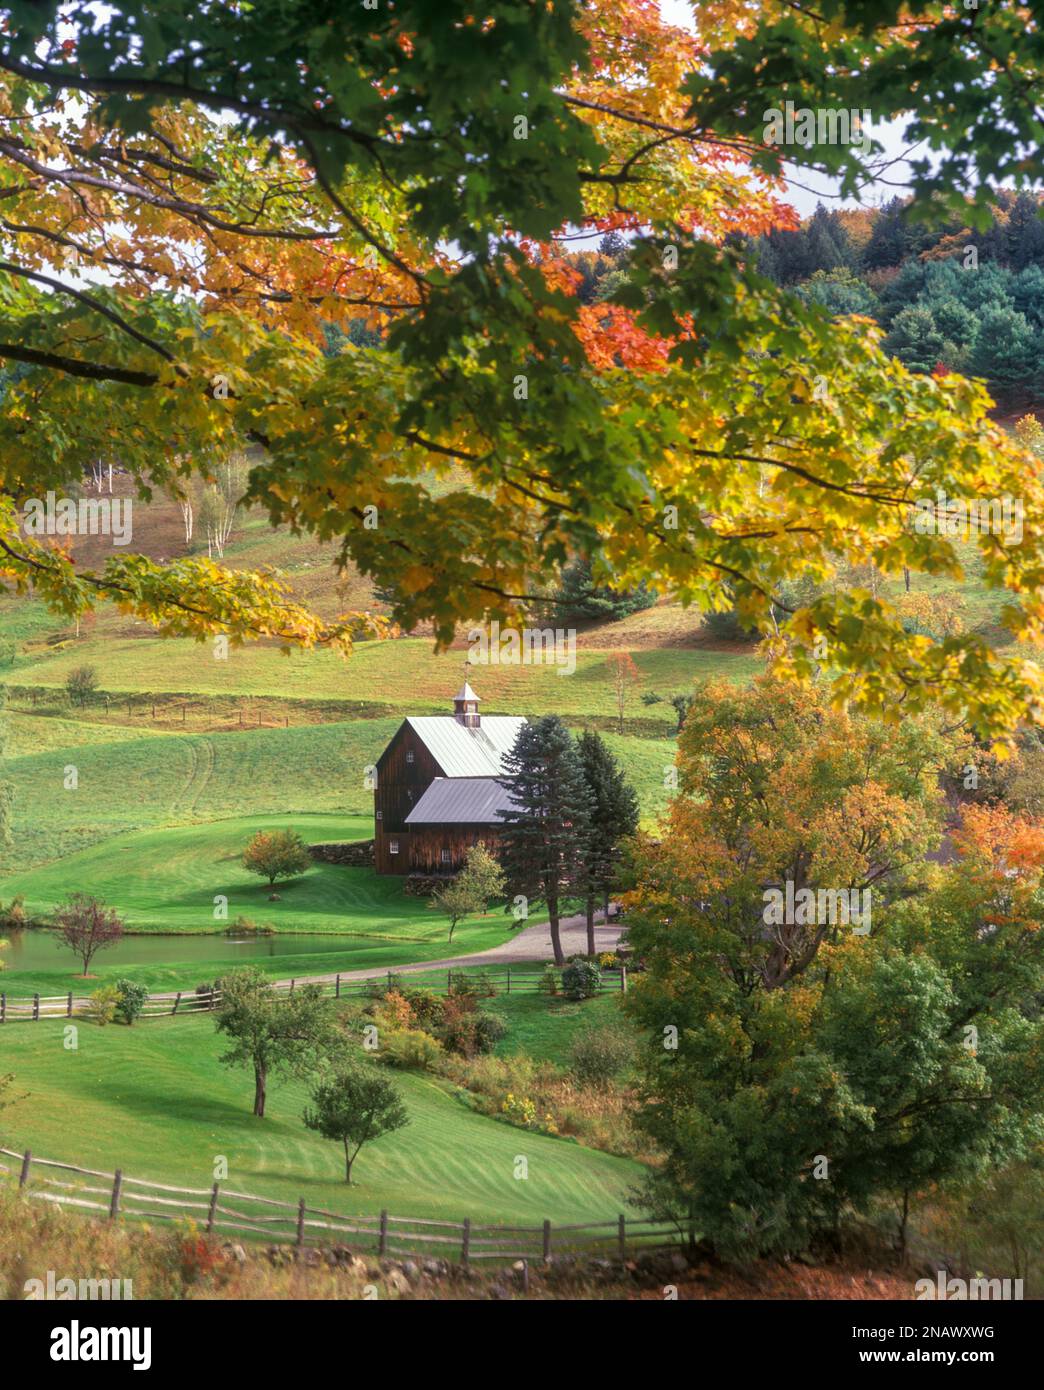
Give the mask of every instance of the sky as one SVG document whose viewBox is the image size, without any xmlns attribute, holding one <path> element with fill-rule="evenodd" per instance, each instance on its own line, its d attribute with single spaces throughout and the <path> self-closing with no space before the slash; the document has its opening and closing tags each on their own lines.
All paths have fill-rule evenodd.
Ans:
<svg viewBox="0 0 1044 1390">
<path fill-rule="evenodd" d="M 882 145 L 881 166 L 888 165 L 886 173 L 887 182 L 879 181 L 863 190 L 861 199 L 838 197 L 838 181 L 788 164 L 784 166 L 788 181 L 787 199 L 802 217 L 810 215 L 820 201 L 829 209 L 880 204 L 903 194 L 910 167 L 898 157 L 909 152 L 903 135 L 904 121 L 874 122 L 871 114 L 868 133 Z M 694 31 L 693 14 L 694 0 L 660 0 L 661 15 L 667 22 Z M 766 93 L 766 109 L 780 107 L 780 95 Z M 919 149 L 916 154 L 922 158 L 925 151 Z"/>
</svg>

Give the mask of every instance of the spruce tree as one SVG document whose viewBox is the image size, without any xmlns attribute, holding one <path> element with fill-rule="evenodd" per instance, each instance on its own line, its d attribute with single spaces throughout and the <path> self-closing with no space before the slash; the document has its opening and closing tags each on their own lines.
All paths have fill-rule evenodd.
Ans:
<svg viewBox="0 0 1044 1390">
<path fill-rule="evenodd" d="M 588 954 L 595 954 L 594 917 L 596 896 L 601 898 L 606 923 L 608 919 L 609 898 L 621 853 L 621 842 L 636 831 L 639 817 L 637 799 L 612 753 L 598 732 L 585 731 L 578 740 L 578 754 L 591 801 L 590 822 L 585 848 L 585 881 Z"/>
<path fill-rule="evenodd" d="M 501 812 L 503 827 L 500 856 L 509 897 L 543 898 L 546 902 L 555 963 L 562 966 L 565 962 L 560 939 L 560 901 L 570 890 L 576 891 L 583 886 L 584 854 L 590 816 L 591 799 L 574 740 L 558 716 L 547 716 L 522 726 L 512 751 L 504 758 L 504 774 L 499 783 L 511 792 L 512 808 Z"/>
</svg>

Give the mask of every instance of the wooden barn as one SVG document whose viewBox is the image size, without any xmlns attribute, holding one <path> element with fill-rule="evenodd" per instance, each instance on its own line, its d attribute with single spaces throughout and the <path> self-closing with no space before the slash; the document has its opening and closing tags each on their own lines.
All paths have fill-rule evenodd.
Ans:
<svg viewBox="0 0 1044 1390">
<path fill-rule="evenodd" d="M 467 682 L 454 698 L 454 714 L 406 718 L 376 763 L 375 810 L 375 866 L 378 874 L 449 874 L 461 869 L 467 848 L 482 840 L 494 851 L 499 834 L 499 812 L 508 806 L 509 793 L 495 780 L 503 774 L 503 760 L 526 721 L 523 717 L 503 716 L 480 717 L 476 693 Z"/>
</svg>

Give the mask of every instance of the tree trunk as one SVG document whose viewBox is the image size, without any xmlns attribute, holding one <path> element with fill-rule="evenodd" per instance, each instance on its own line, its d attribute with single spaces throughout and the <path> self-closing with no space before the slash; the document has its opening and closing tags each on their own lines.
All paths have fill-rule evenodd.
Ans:
<svg viewBox="0 0 1044 1390">
<path fill-rule="evenodd" d="M 594 922 L 595 910 L 595 900 L 593 895 L 588 895 L 586 902 L 587 951 L 590 956 L 594 956 L 596 951 L 595 942 Z"/>
<path fill-rule="evenodd" d="M 266 1073 L 263 1067 L 255 1065 L 255 1095 L 253 1113 L 256 1117 L 264 1117 L 266 1094 Z"/>
<path fill-rule="evenodd" d="M 548 899 L 548 906 L 549 924 L 555 965 L 560 967 L 566 964 L 561 944 L 559 920 L 558 899 Z"/>
<path fill-rule="evenodd" d="M 607 886 L 603 893 L 603 923 L 608 926 L 609 918 L 610 893 Z"/>
<path fill-rule="evenodd" d="M 345 1167 L 346 1171 L 345 1182 L 351 1184 L 351 1171 L 353 1159 L 349 1152 L 349 1144 L 346 1139 L 344 1142 L 345 1160 Z"/>
</svg>

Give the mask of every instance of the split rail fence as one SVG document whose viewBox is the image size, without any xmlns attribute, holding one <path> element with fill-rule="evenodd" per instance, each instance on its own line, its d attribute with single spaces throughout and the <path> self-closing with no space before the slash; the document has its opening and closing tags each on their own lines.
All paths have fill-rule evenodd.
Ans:
<svg viewBox="0 0 1044 1390">
<path fill-rule="evenodd" d="M 237 1191 L 215 1182 L 209 1189 L 175 1186 L 129 1176 L 118 1168 L 113 1174 L 38 1157 L 30 1152 L 0 1148 L 0 1181 L 15 1183 L 25 1196 L 114 1221 L 127 1218 L 151 1222 L 193 1222 L 197 1229 L 213 1235 L 232 1234 L 303 1248 L 327 1245 L 348 1245 L 353 1253 L 397 1258 L 436 1259 L 465 1266 L 477 1261 L 546 1263 L 562 1255 L 625 1259 L 642 1251 L 680 1247 L 684 1237 L 678 1225 L 619 1216 L 605 1222 L 498 1226 L 394 1216 L 385 1210 L 377 1216 L 347 1215 L 308 1205 L 304 1196 L 295 1204 Z"/>
<path fill-rule="evenodd" d="M 405 988 L 427 989 L 440 994 L 447 993 L 457 979 L 465 979 L 480 989 L 487 984 L 498 993 L 535 993 L 543 991 L 543 971 L 507 968 L 482 970 L 473 974 L 458 970 L 420 974 L 388 972 L 387 984 L 400 984 Z M 26 995 L 17 997 L 0 992 L 0 1024 L 87 1015 L 92 1007 L 89 996 L 77 996 L 70 992 L 56 996 Z M 150 994 L 140 1017 L 144 1019 L 187 1015 L 213 1010 L 221 1001 L 220 990 L 202 992 L 187 991 Z M 273 982 L 273 988 L 288 995 L 305 982 L 318 984 L 323 992 L 337 998 L 368 995 L 385 977 L 352 979 L 339 975 L 315 981 L 295 978 Z M 601 990 L 627 990 L 627 968 L 602 973 Z M 556 974 L 557 988 L 562 989 Z"/>
</svg>

